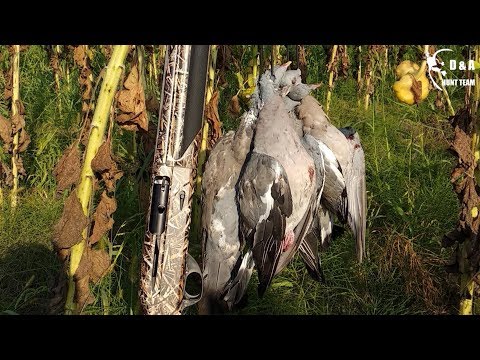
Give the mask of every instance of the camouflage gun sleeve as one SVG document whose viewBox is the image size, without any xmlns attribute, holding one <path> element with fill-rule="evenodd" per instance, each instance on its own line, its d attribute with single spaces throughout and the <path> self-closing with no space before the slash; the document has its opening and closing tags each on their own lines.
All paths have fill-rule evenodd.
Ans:
<svg viewBox="0 0 480 360">
<path fill-rule="evenodd" d="M 157 137 L 152 172 L 151 197 L 142 255 L 140 289 L 140 300 L 144 314 L 163 314 L 167 315 L 180 314 L 183 309 L 199 301 L 201 294 L 188 294 L 185 289 L 186 278 L 193 273 L 201 274 L 199 266 L 188 253 L 188 238 L 195 171 L 197 163 L 198 135 L 202 125 L 209 51 L 209 45 L 168 45 L 166 53 Z"/>
</svg>

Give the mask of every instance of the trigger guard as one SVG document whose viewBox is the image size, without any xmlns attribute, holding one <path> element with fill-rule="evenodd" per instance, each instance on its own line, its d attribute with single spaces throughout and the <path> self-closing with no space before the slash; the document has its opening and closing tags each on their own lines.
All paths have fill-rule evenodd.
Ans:
<svg viewBox="0 0 480 360">
<path fill-rule="evenodd" d="M 182 310 L 188 307 L 197 303 L 202 298 L 203 292 L 203 279 L 202 272 L 199 265 L 193 257 L 187 252 L 186 264 L 185 277 L 185 285 L 187 280 L 187 279 L 190 274 L 195 273 L 199 274 L 201 281 L 201 289 L 199 295 L 192 295 L 187 292 L 185 286 L 184 287 L 183 299 L 182 304 Z"/>
</svg>

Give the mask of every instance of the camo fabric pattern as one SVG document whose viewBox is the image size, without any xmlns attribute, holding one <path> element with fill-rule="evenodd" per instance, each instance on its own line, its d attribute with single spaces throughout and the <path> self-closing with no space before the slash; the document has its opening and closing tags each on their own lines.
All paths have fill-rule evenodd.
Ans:
<svg viewBox="0 0 480 360">
<path fill-rule="evenodd" d="M 183 129 L 186 99 L 186 89 L 188 81 L 188 69 L 191 46 L 187 45 L 167 46 L 167 54 L 165 70 L 163 96 L 160 113 L 156 149 L 153 164 L 150 199 L 153 193 L 153 179 L 158 176 L 167 176 L 170 180 L 170 188 L 166 228 L 159 240 L 159 253 L 157 275 L 152 289 L 152 271 L 156 239 L 156 235 L 149 232 L 150 207 L 148 212 L 146 232 L 143 248 L 141 268 L 140 299 L 144 314 L 159 314 L 172 315 L 181 313 L 185 281 L 185 274 L 191 207 L 197 161 L 198 137 L 188 148 L 181 159 L 177 159 L 183 132 L 176 129 Z"/>
</svg>

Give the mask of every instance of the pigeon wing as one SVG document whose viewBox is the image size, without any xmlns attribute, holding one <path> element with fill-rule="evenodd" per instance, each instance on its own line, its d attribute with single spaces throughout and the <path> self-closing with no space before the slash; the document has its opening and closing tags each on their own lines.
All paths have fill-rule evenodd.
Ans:
<svg viewBox="0 0 480 360">
<path fill-rule="evenodd" d="M 357 132 L 350 141 L 352 150 L 352 157 L 345 171 L 345 176 L 348 205 L 348 223 L 354 234 L 356 242 L 357 257 L 360 263 L 365 255 L 366 212 L 366 190 L 365 167 L 365 155 Z"/>
<path fill-rule="evenodd" d="M 287 175 L 279 162 L 268 155 L 253 153 L 239 182 L 238 191 L 238 200 L 241 217 L 240 231 L 244 239 L 251 247 L 254 261 L 257 268 L 260 283 L 258 291 L 261 296 L 270 283 L 275 273 L 282 250 L 282 241 L 285 235 L 286 220 L 292 213 L 293 208 L 291 192 L 289 187 Z"/>
</svg>

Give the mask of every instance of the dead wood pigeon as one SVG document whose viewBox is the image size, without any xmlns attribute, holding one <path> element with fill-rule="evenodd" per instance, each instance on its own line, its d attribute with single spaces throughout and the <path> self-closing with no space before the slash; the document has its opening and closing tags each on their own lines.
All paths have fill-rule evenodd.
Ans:
<svg viewBox="0 0 480 360">
<path fill-rule="evenodd" d="M 271 80 L 261 78 L 260 83 L 270 88 L 267 92 L 271 95 L 265 102 L 257 121 L 252 150 L 246 163 L 244 171 L 239 180 L 237 196 L 240 213 L 240 234 L 251 248 L 258 273 L 259 281 L 258 294 L 262 296 L 272 280 L 273 276 L 286 266 L 300 245 L 312 221 L 315 202 L 316 178 L 314 162 L 303 146 L 286 109 L 281 95 L 276 92 Z"/>
<path fill-rule="evenodd" d="M 303 121 L 303 131 L 318 140 L 318 148 L 322 151 L 325 167 L 325 182 L 322 200 L 327 209 L 334 212 L 342 222 L 348 222 L 356 240 L 356 247 L 357 257 L 360 263 L 365 255 L 366 206 L 365 165 L 363 152 L 358 134 L 351 129 L 341 131 L 331 124 L 319 103 L 312 96 L 308 95 L 302 99 L 301 103 L 296 109 L 299 119 Z"/>
<path fill-rule="evenodd" d="M 238 234 L 238 211 L 235 196 L 236 192 L 235 187 L 250 146 L 258 114 L 265 101 L 275 93 L 270 90 L 277 88 L 290 63 L 275 67 L 273 77 L 268 69 L 263 78 L 266 85 L 260 84 L 253 93 L 249 110 L 243 114 L 237 132 L 230 131 L 222 137 L 212 150 L 206 164 L 202 184 L 202 220 L 203 284 L 204 289 L 202 299 L 199 303 L 199 314 L 207 314 L 222 312 L 227 309 L 231 310 L 233 306 L 241 300 L 246 291 L 254 266 L 251 250 L 244 255 L 242 252 L 244 245 L 240 240 Z"/>
<path fill-rule="evenodd" d="M 252 110 L 243 115 L 239 128 L 235 134 L 232 130 L 224 135 L 212 150 L 206 165 L 202 182 L 202 222 L 203 282 L 203 295 L 199 305 L 199 314 L 205 314 L 218 313 L 233 307 L 234 302 L 227 303 L 221 298 L 227 290 L 226 286 L 230 282 L 234 268 L 238 271 L 242 261 L 242 247 L 238 237 L 238 215 L 235 199 L 235 188 L 242 165 L 250 148 L 250 143 L 256 118 Z M 242 269 L 242 274 L 247 276 L 243 279 L 247 284 L 253 268 L 253 263 L 250 269 Z M 237 294 L 230 294 L 230 299 L 234 301 L 237 299 Z"/>
</svg>

